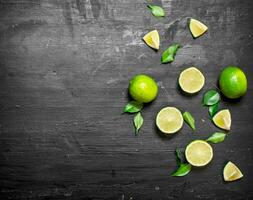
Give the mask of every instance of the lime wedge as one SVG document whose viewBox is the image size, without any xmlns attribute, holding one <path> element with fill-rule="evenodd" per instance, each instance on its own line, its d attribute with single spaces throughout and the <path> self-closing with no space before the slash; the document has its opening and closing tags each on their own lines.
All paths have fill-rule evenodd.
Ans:
<svg viewBox="0 0 253 200">
<path fill-rule="evenodd" d="M 204 34 L 208 29 L 208 27 L 206 25 L 199 21 L 195 19 L 190 19 L 190 22 L 189 27 L 192 34 L 194 38 L 196 38 Z"/>
<path fill-rule="evenodd" d="M 216 115 L 215 113 L 215 115 L 212 120 L 213 120 L 214 124 L 218 127 L 225 130 L 230 130 L 231 126 L 231 115 L 229 110 L 227 109 L 219 111 Z"/>
<path fill-rule="evenodd" d="M 154 30 L 146 34 L 143 38 L 143 39 L 148 46 L 154 49 L 158 50 L 160 45 L 160 41 L 159 34 L 157 30 Z"/>
<path fill-rule="evenodd" d="M 239 179 L 243 177 L 243 174 L 242 173 L 236 165 L 230 161 L 229 161 L 224 168 L 223 172 L 223 176 L 225 181 L 234 181 Z"/>
</svg>

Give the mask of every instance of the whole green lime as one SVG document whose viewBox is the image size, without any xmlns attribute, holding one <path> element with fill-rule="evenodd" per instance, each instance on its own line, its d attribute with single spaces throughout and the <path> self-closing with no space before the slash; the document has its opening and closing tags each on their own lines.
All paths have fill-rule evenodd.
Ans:
<svg viewBox="0 0 253 200">
<path fill-rule="evenodd" d="M 247 79 L 244 73 L 239 67 L 233 66 L 227 66 L 221 73 L 219 79 L 219 85 L 222 93 L 227 97 L 233 99 L 238 98 L 244 95 L 247 91 Z"/>
<path fill-rule="evenodd" d="M 135 76 L 130 80 L 129 87 L 129 92 L 132 98 L 135 100 L 139 102 L 146 103 L 153 101 L 156 97 L 158 93 L 158 86 L 154 79 L 149 76 L 141 74 Z"/>
</svg>

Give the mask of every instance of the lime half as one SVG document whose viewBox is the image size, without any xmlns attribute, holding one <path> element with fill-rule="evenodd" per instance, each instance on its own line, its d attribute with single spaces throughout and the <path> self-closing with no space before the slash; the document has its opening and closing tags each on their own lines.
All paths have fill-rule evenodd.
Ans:
<svg viewBox="0 0 253 200">
<path fill-rule="evenodd" d="M 196 140 L 192 142 L 186 147 L 185 154 L 187 160 L 191 165 L 199 167 L 207 165 L 212 159 L 213 157 L 213 150 L 211 146 L 206 141 L 200 140 Z"/>
<path fill-rule="evenodd" d="M 181 88 L 184 92 L 192 94 L 197 92 L 201 90 L 205 83 L 205 78 L 201 72 L 196 68 L 194 67 L 190 67 L 181 72 L 180 76 L 179 77 L 179 84 Z"/>
<path fill-rule="evenodd" d="M 162 109 L 161 109 L 157 115 L 156 120 L 156 124 L 160 131 L 166 134 L 172 134 L 178 131 L 182 128 L 183 124 L 183 117 L 181 113 L 177 108 L 173 107 L 166 107 Z"/>
<path fill-rule="evenodd" d="M 216 126 L 222 129 L 226 130 L 230 130 L 231 126 L 231 115 L 229 110 L 227 109 L 225 109 L 220 111 L 213 117 L 213 121 Z"/>
</svg>

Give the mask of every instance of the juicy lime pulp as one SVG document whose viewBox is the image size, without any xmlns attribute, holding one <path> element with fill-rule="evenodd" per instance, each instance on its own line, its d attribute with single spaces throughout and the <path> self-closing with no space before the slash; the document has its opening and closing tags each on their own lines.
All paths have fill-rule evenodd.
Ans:
<svg viewBox="0 0 253 200">
<path fill-rule="evenodd" d="M 149 76 L 141 74 L 139 75 L 137 75 L 130 80 L 129 87 L 129 92 L 132 98 L 137 101 L 139 102 L 146 103 L 153 101 L 156 97 L 158 93 L 158 86 L 154 79 Z"/>
<path fill-rule="evenodd" d="M 194 38 L 196 38 L 202 35 L 207 31 L 208 27 L 206 25 L 199 21 L 195 19 L 190 19 L 190 22 L 189 27 L 192 34 Z"/>
<path fill-rule="evenodd" d="M 157 30 L 152 30 L 154 31 L 151 31 L 144 36 L 143 39 L 147 45 L 154 49 L 158 50 L 160 45 L 160 39 L 159 34 Z"/>
<path fill-rule="evenodd" d="M 243 175 L 239 168 L 233 163 L 230 160 L 226 165 L 223 170 L 223 176 L 225 181 L 234 181 L 239 179 L 243 177 Z"/>
<path fill-rule="evenodd" d="M 187 160 L 191 165 L 196 166 L 198 167 L 207 165 L 212 159 L 213 157 L 213 150 L 211 146 L 206 141 L 200 140 L 196 140 L 187 145 L 185 152 L 185 155 Z"/>
<path fill-rule="evenodd" d="M 233 66 L 228 66 L 230 67 L 226 67 L 221 73 L 219 79 L 219 85 L 222 92 L 225 96 L 232 99 L 241 97 L 242 96 L 246 93 L 247 89 L 247 79 L 244 73 L 239 67 Z"/>
<path fill-rule="evenodd" d="M 232 122 L 230 111 L 227 109 L 223 109 L 225 110 L 220 110 L 219 112 L 214 115 L 213 119 L 212 119 L 215 125 L 220 128 L 226 130 L 230 130 L 231 126 L 231 122 Z"/>
<path fill-rule="evenodd" d="M 191 94 L 195 93 L 201 90 L 205 83 L 205 78 L 203 74 L 195 67 L 189 67 L 181 72 L 178 81 L 180 86 L 183 91 L 188 93 Z"/>
<path fill-rule="evenodd" d="M 171 134 L 176 132 L 178 131 L 182 128 L 183 124 L 183 118 L 181 113 L 177 108 L 173 107 L 166 107 L 162 109 L 161 109 L 157 115 L 156 120 L 156 124 L 160 131 L 167 134 Z"/>
</svg>

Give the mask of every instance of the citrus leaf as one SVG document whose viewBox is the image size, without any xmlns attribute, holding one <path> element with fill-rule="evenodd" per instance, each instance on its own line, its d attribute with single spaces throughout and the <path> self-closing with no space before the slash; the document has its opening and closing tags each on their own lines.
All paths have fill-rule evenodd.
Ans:
<svg viewBox="0 0 253 200">
<path fill-rule="evenodd" d="M 138 133 L 140 129 L 143 124 L 143 118 L 140 112 L 138 112 L 134 118 L 135 133 L 138 134 Z"/>
<path fill-rule="evenodd" d="M 215 90 L 211 90 L 207 91 L 204 95 L 203 100 L 203 105 L 207 105 L 210 106 L 215 104 L 219 102 L 220 98 L 220 94 Z"/>
<path fill-rule="evenodd" d="M 191 170 L 191 166 L 192 165 L 183 163 L 182 164 L 181 163 L 179 167 L 173 174 L 172 172 L 171 176 L 184 176 L 188 174 Z"/>
<path fill-rule="evenodd" d="M 143 107 L 143 103 L 142 103 L 135 101 L 130 101 L 125 107 L 123 111 L 125 113 L 135 113 L 140 111 Z"/>
<path fill-rule="evenodd" d="M 182 154 L 180 150 L 177 148 L 175 151 L 177 165 L 180 166 L 183 162 Z"/>
<path fill-rule="evenodd" d="M 174 57 L 176 54 L 179 47 L 180 49 L 180 45 L 178 44 L 174 44 L 172 45 L 165 50 L 162 54 L 162 58 L 161 59 L 162 63 L 174 62 L 172 61 L 174 61 Z"/>
<path fill-rule="evenodd" d="M 211 106 L 209 106 L 209 113 L 212 118 L 217 112 L 218 110 L 218 103 L 215 104 Z"/>
<path fill-rule="evenodd" d="M 220 142 L 224 141 L 224 140 L 226 136 L 226 134 L 221 132 L 215 132 L 214 134 L 207 139 L 205 140 L 208 142 L 216 143 L 220 143 Z"/>
<path fill-rule="evenodd" d="M 195 120 L 192 115 L 188 112 L 187 111 L 183 113 L 183 117 L 186 123 L 194 130 L 195 130 Z"/>
<path fill-rule="evenodd" d="M 153 16 L 158 17 L 164 17 L 165 16 L 165 12 L 164 12 L 163 8 L 162 8 L 159 6 L 151 5 L 147 5 L 147 6 L 151 11 L 153 15 Z"/>
</svg>

